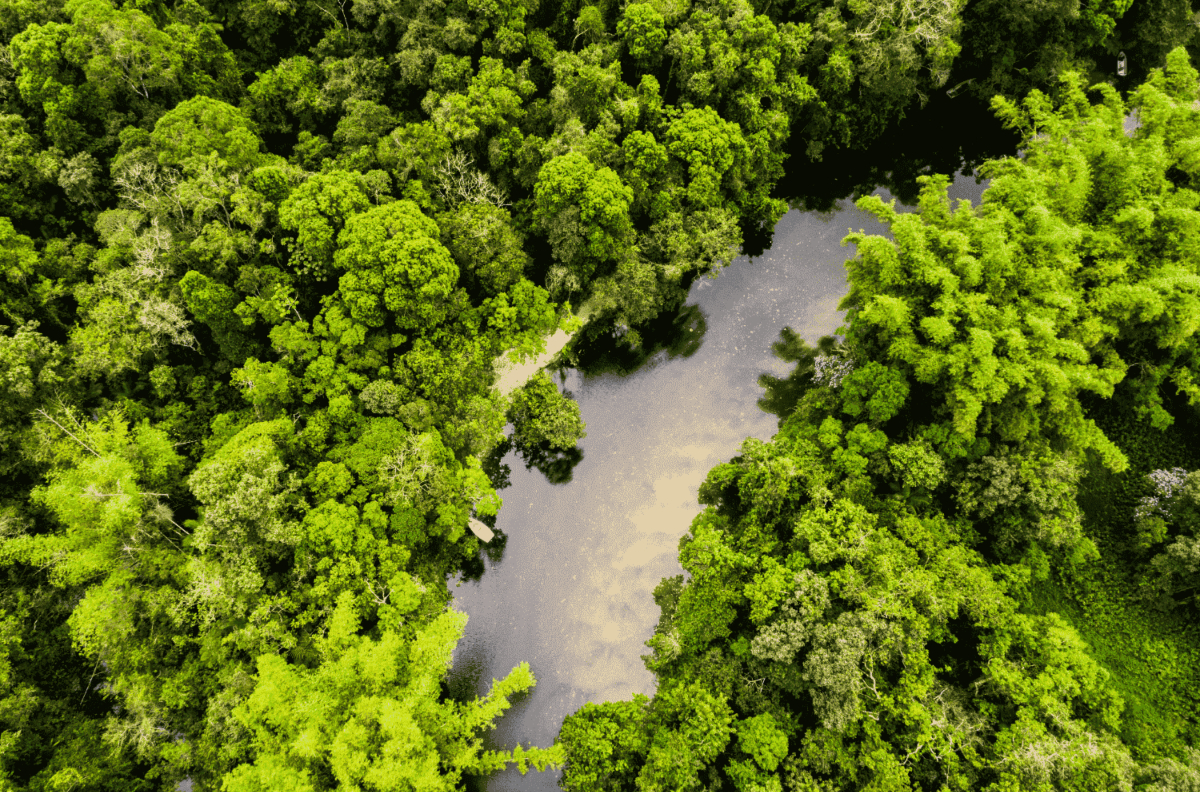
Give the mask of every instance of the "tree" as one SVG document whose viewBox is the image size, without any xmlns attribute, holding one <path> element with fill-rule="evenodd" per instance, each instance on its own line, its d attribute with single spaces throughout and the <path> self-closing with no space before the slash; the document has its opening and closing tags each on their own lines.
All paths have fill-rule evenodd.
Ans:
<svg viewBox="0 0 1200 792">
<path fill-rule="evenodd" d="M 179 167 L 186 172 L 198 170 L 211 154 L 215 154 L 224 167 L 234 170 L 248 170 L 260 162 L 260 141 L 254 124 L 235 107 L 218 100 L 203 96 L 197 96 L 184 101 L 158 119 L 151 137 L 160 166 Z"/>
<path fill-rule="evenodd" d="M 784 327 L 780 332 L 780 339 L 771 345 L 774 357 L 794 365 L 791 373 L 782 378 L 767 374 L 759 375 L 758 384 L 767 392 L 757 401 L 760 409 L 778 415 L 781 426 L 796 408 L 799 399 L 815 384 L 826 384 L 833 388 L 839 386 L 845 374 L 852 370 L 852 362 L 836 354 L 837 339 L 832 336 L 821 337 L 816 347 L 811 347 L 790 327 Z"/>
<path fill-rule="evenodd" d="M 1160 550 L 1151 560 L 1145 582 L 1170 603 L 1196 602 L 1200 596 L 1200 474 L 1181 468 L 1153 470 L 1147 477 L 1154 491 L 1140 500 L 1134 512 L 1135 523 L 1142 546 Z"/>
<path fill-rule="evenodd" d="M 351 217 L 368 209 L 371 205 L 363 186 L 361 175 L 343 171 L 333 171 L 328 173 L 313 174 L 288 194 L 279 207 L 279 221 L 280 227 L 295 234 L 295 241 L 291 246 L 289 264 L 297 271 L 318 276 L 325 275 L 331 269 L 338 234 Z"/>
<path fill-rule="evenodd" d="M 514 427 L 513 441 L 520 446 L 534 446 L 545 444 L 550 447 L 563 450 L 571 448 L 586 434 L 578 405 L 560 392 L 546 372 L 540 371 L 514 394 L 508 417 Z"/>
<path fill-rule="evenodd" d="M 323 75 L 318 64 L 303 55 L 280 60 L 269 69 L 256 75 L 256 79 L 247 89 L 242 107 L 267 135 L 288 133 L 295 129 L 312 133 L 319 128 L 319 123 L 332 109 L 326 103 L 320 89 Z"/>
<path fill-rule="evenodd" d="M 95 84 L 102 95 L 109 97 L 119 93 L 131 93 L 143 99 L 150 99 L 151 93 L 176 86 L 181 79 L 182 61 L 176 49 L 177 42 L 158 28 L 150 17 L 138 10 L 118 11 L 106 0 L 73 0 L 65 6 L 77 31 L 92 39 L 92 55 L 83 67 L 88 83 Z"/>
<path fill-rule="evenodd" d="M 662 57 L 663 46 L 667 39 L 664 17 L 651 3 L 635 3 L 627 6 L 617 26 L 617 31 L 624 42 L 629 54 L 639 61 L 654 66 Z"/>
<path fill-rule="evenodd" d="M 893 227 L 896 243 L 852 233 L 845 242 L 859 244 L 859 255 L 847 265 L 854 274 L 851 292 L 842 304 L 855 315 L 848 341 L 853 353 L 891 365 L 900 382 L 927 387 L 935 403 L 935 419 L 945 422 L 930 438 L 963 455 L 982 431 L 1001 441 L 1022 441 L 1036 431 L 1102 453 L 1110 466 L 1120 470 L 1126 464 L 1118 451 L 1084 415 L 1076 393 L 1087 390 L 1106 397 L 1125 374 L 1123 364 L 1100 346 L 1104 339 L 1080 313 L 1082 306 L 1064 298 L 1078 288 L 1071 282 L 1078 270 L 1068 262 L 1071 236 L 1062 220 L 1048 219 L 1035 236 L 1011 239 L 1001 229 L 1020 223 L 1029 204 L 1008 207 L 1005 197 L 1021 195 L 1024 184 L 1003 181 L 978 213 L 964 206 L 951 215 L 944 197 L 947 181 L 942 177 L 925 180 L 921 214 L 901 216 L 876 197 L 861 198 L 859 205 Z"/>
<path fill-rule="evenodd" d="M 523 248 L 523 238 L 514 228 L 510 213 L 505 209 L 485 203 L 462 203 L 457 209 L 438 218 L 443 243 L 451 253 L 473 292 L 479 292 L 491 296 L 505 291 L 523 276 L 530 262 Z"/>
<path fill-rule="evenodd" d="M 344 272 L 339 281 L 339 295 L 353 318 L 369 327 L 380 327 L 387 321 L 399 329 L 412 331 L 435 326 L 447 318 L 448 300 L 458 280 L 459 268 L 439 240 L 440 232 L 435 222 L 423 214 L 414 202 L 402 200 L 380 206 L 350 218 L 338 238 L 335 266 Z"/>
<path fill-rule="evenodd" d="M 242 321 L 237 317 L 235 310 L 239 304 L 238 295 L 229 287 L 195 271 L 189 271 L 178 283 L 189 310 L 197 320 L 208 326 L 223 355 L 233 362 L 240 363 L 253 351 L 253 343 L 247 335 Z"/>
<path fill-rule="evenodd" d="M 612 792 L 634 788 L 635 779 L 649 747 L 648 738 L 650 714 L 647 697 L 638 694 L 630 701 L 606 702 L 598 705 L 589 701 L 565 720 L 556 742 L 563 747 L 567 766 L 563 779 L 563 788 L 569 792 L 588 790 L 602 790 Z"/>
<path fill-rule="evenodd" d="M 3 385 L 0 407 L 0 462 L 5 475 L 10 475 L 24 463 L 21 457 L 22 435 L 26 435 L 31 421 L 30 417 L 38 405 L 47 403 L 54 392 L 62 386 L 67 374 L 64 349 L 39 332 L 35 324 L 30 323 L 14 327 L 4 327 L 0 340 L 0 381 Z"/>
<path fill-rule="evenodd" d="M 43 440 L 36 457 L 51 464 L 45 485 L 35 489 L 31 497 L 53 517 L 50 531 L 12 535 L 5 539 L 5 559 L 47 570 L 49 584 L 78 593 L 67 609 L 71 640 L 94 667 L 104 664 L 108 684 L 125 702 L 119 716 L 112 716 L 103 732 L 114 755 L 151 760 L 162 746 L 166 710 L 161 693 L 181 684 L 187 689 L 188 668 L 170 667 L 178 648 L 171 640 L 169 609 L 177 601 L 176 578 L 184 562 L 190 531 L 177 523 L 167 501 L 179 497 L 178 483 L 182 462 L 165 433 L 145 422 L 131 426 L 120 413 L 111 412 L 98 421 L 83 421 L 70 407 L 52 411 L 38 409 L 38 432 Z M 74 757 L 65 750 L 50 765 L 58 770 L 59 782 L 79 782 L 92 776 L 102 759 L 89 756 L 102 729 L 85 721 L 68 728 L 66 738 Z"/>
<path fill-rule="evenodd" d="M 541 168 L 535 190 L 535 219 L 548 235 L 555 257 L 560 263 L 560 269 L 553 271 L 549 285 L 551 294 L 561 291 L 578 291 L 589 277 L 606 263 L 618 259 L 631 240 L 633 229 L 628 215 L 632 192 L 621 181 L 618 175 L 608 168 L 596 168 L 585 156 L 573 152 L 555 158 Z"/>
<path fill-rule="evenodd" d="M 34 277 L 38 260 L 32 239 L 16 232 L 9 218 L 0 217 L 0 267 L 12 293 L 25 286 Z M 29 308 L 20 303 L 24 302 L 9 297 L 0 308 L 10 321 L 32 318 L 29 314 Z"/>
<path fill-rule="evenodd" d="M 380 137 L 394 127 L 395 121 L 390 111 L 385 107 L 375 102 L 357 99 L 350 99 L 345 102 L 345 114 L 339 122 L 333 136 L 333 142 L 340 147 L 343 160 L 354 165 L 359 170 L 364 170 L 373 163 L 375 147 Z"/>
<path fill-rule="evenodd" d="M 510 706 L 509 697 L 532 687 L 535 682 L 526 664 L 521 664 L 502 680 L 494 681 L 490 696 L 463 705 L 439 701 L 439 686 L 449 666 L 450 654 L 462 634 L 466 616 L 453 610 L 409 627 L 400 620 L 420 602 L 418 589 L 410 582 L 391 593 L 385 630 L 377 641 L 358 635 L 359 620 L 347 597 L 339 598 L 328 635 L 319 641 L 320 664 L 313 669 L 289 665 L 275 654 L 259 657 L 255 691 L 236 709 L 236 717 L 254 736 L 255 759 L 227 774 L 222 785 L 232 792 L 256 792 L 269 789 L 320 790 L 339 788 L 453 790 L 464 773 L 483 773 L 516 763 L 523 774 L 531 763 L 541 770 L 561 763 L 561 749 L 517 748 L 510 752 L 484 751 L 479 734 Z"/>
</svg>

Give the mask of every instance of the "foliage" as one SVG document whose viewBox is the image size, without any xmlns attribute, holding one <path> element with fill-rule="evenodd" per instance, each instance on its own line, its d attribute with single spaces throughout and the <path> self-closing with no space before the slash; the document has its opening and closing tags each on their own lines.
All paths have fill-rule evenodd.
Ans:
<svg viewBox="0 0 1200 792">
<path fill-rule="evenodd" d="M 551 448 L 563 450 L 572 448 L 586 434 L 578 405 L 567 396 L 560 392 L 546 372 L 542 371 L 533 377 L 513 395 L 508 417 L 514 428 L 513 441 L 519 446 L 529 447 L 544 444 Z"/>
<path fill-rule="evenodd" d="M 483 751 L 477 733 L 489 727 L 509 706 L 509 697 L 533 686 L 534 681 L 526 663 L 516 668 L 503 680 L 495 681 L 488 697 L 465 705 L 438 701 L 439 686 L 466 621 L 465 614 L 447 611 L 425 625 L 403 625 L 403 617 L 421 600 L 414 582 L 402 579 L 390 595 L 386 628 L 378 641 L 358 636 L 358 620 L 348 595 L 340 596 L 327 633 L 317 644 L 321 662 L 315 669 L 291 666 L 275 654 L 259 657 L 255 691 L 233 712 L 238 721 L 255 736 L 256 760 L 239 766 L 225 777 L 222 788 L 236 792 L 279 789 L 312 790 L 346 788 L 455 790 L 462 774 L 485 772 L 516 762 L 523 773 L 531 763 L 541 770 L 558 762 L 561 751 L 555 748 L 505 752 Z"/>
<path fill-rule="evenodd" d="M 1185 788 L 1191 780 L 1195 628 L 1173 626 L 1156 642 L 1144 592 L 1191 593 L 1194 474 L 1180 466 L 1156 469 L 1135 512 L 1129 495 L 1096 494 L 1093 482 L 1127 477 L 1148 452 L 1108 433 L 1113 412 L 1137 410 L 1144 432 L 1165 432 L 1183 411 L 1188 426 L 1165 437 L 1184 444 L 1196 419 L 1188 375 L 1177 375 L 1175 394 L 1161 390 L 1167 371 L 1191 371 L 1193 258 L 1186 250 L 1193 200 L 1187 159 L 1195 118 L 1196 75 L 1179 49 L 1131 100 L 1151 120 L 1130 138 L 1122 128 L 1126 107 L 1113 89 L 1099 85 L 1099 104 L 1089 104 L 1076 75 L 1065 75 L 1057 102 L 1035 91 L 1020 106 L 997 98 L 995 110 L 1024 134 L 1025 156 L 987 164 L 993 180 L 979 207 L 948 205 L 945 176 L 925 178 L 917 212 L 902 215 L 875 197 L 858 201 L 890 228 L 892 237 L 853 234 L 844 340 L 826 337 L 814 349 L 787 328 L 773 350 L 796 367 L 788 377 L 762 376 L 762 407 L 780 415 L 780 431 L 770 443 L 747 438 L 738 457 L 711 470 L 698 495 L 705 507 L 679 545 L 686 577 L 666 578 L 654 594 L 662 613 L 644 660 L 659 682 L 656 697 L 586 708 L 568 717 L 559 738 L 567 757 L 563 788 L 656 789 L 655 748 L 676 745 L 676 767 L 690 762 L 685 725 L 663 725 L 654 714 L 688 685 L 696 702 L 729 709 L 739 741 L 715 740 L 713 757 L 691 766 L 693 778 L 711 789 L 1082 789 Z M 1150 690 L 1124 681 L 1134 651 L 1163 664 Z M 1155 722 L 1145 723 L 1151 697 L 1169 703 Z M 1144 573 L 1117 571 L 1141 555 Z M 1066 588 L 1074 602 L 1046 594 Z"/>
<path fill-rule="evenodd" d="M 533 679 L 520 666 L 482 702 L 451 706 L 439 686 L 462 619 L 447 608 L 446 576 L 478 564 L 480 543 L 466 528 L 470 515 L 494 516 L 502 504 L 481 462 L 513 445 L 557 482 L 569 478 L 585 428 L 577 405 L 541 374 L 508 401 L 494 389 L 497 359 L 536 356 L 576 303 L 590 300 L 589 339 L 624 337 L 600 352 L 627 369 L 648 358 L 665 326 L 671 355 L 695 352 L 700 318 L 680 309 L 691 282 L 765 246 L 794 185 L 825 152 L 865 146 L 943 87 L 974 76 L 976 89 L 1016 94 L 1122 45 L 1144 66 L 1191 37 L 1190 11 L 1178 3 L 996 4 L 928 0 L 551 4 L 531 2 L 172 0 L 15 0 L 0 6 L 0 560 L 0 765 L 8 789 L 193 788 L 455 786 L 461 774 L 570 760 L 573 787 L 799 789 L 815 778 L 858 787 L 945 772 L 945 784 L 1032 783 L 1069 772 L 1098 787 L 1187 777 L 1180 753 L 1132 771 L 1112 738 L 1114 699 L 1067 626 L 1012 610 L 1026 561 L 1085 562 L 1093 549 L 1072 495 L 1096 451 L 1116 470 L 1124 457 L 1080 405 L 1123 386 L 1135 409 L 1163 428 L 1176 418 L 1175 396 L 1195 397 L 1195 76 L 1179 51 L 1131 97 L 1142 131 L 1118 135 L 1125 106 L 1112 90 L 1095 106 L 1068 80 L 1057 110 L 1042 93 L 997 107 L 1026 137 L 1026 160 L 999 163 L 983 210 L 950 212 L 932 179 L 914 218 L 868 205 L 892 225 L 897 242 L 860 239 L 847 338 L 809 349 L 787 334 L 777 350 L 796 370 L 765 385 L 782 434 L 713 472 L 703 494 L 712 504 L 683 554 L 693 582 L 664 587 L 654 663 L 664 682 L 656 699 L 588 708 L 564 727 L 563 748 L 484 752 L 478 736 Z M 988 654 L 994 688 L 968 696 L 970 663 L 944 648 L 965 629 L 964 642 Z M 1174 510 L 1142 551 L 1168 559 L 1190 529 Z M 1051 763 L 1052 749 L 1085 745 L 1087 763 Z M 876 698 L 857 667 L 906 692 Z"/>
</svg>

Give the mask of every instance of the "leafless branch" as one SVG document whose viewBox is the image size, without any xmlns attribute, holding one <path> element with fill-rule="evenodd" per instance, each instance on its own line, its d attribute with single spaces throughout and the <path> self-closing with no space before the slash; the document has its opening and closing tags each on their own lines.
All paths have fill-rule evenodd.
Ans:
<svg viewBox="0 0 1200 792">
<path fill-rule="evenodd" d="M 57 421 L 48 413 L 40 407 L 36 412 L 40 414 L 77 442 L 84 448 L 98 457 L 102 456 L 98 452 Z"/>
</svg>

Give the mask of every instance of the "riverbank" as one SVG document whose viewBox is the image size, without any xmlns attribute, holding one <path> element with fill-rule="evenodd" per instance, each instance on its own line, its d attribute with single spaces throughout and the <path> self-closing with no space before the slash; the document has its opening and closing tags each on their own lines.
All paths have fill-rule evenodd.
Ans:
<svg viewBox="0 0 1200 792">
<path fill-rule="evenodd" d="M 591 317 L 594 312 L 594 301 L 588 300 L 583 303 L 577 312 L 573 311 L 559 325 L 555 332 L 544 338 L 546 345 L 544 351 L 532 359 L 523 362 L 513 359 L 513 351 L 504 353 L 495 359 L 494 367 L 498 377 L 495 387 L 501 396 L 507 396 L 526 382 L 541 369 L 550 363 L 559 352 L 564 348 Z"/>
</svg>

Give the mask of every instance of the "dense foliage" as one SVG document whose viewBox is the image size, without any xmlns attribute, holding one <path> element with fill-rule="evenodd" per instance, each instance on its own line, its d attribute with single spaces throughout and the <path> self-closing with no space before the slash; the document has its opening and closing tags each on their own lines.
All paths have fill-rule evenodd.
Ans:
<svg viewBox="0 0 1200 792">
<path fill-rule="evenodd" d="M 507 397 L 493 387 L 501 356 L 529 357 L 586 300 L 594 333 L 621 326 L 628 347 L 658 315 L 681 304 L 689 283 L 768 237 L 810 162 L 871 144 L 936 92 L 968 80 L 979 97 L 1046 83 L 1054 72 L 1133 49 L 1135 73 L 1161 58 L 1152 47 L 1191 43 L 1190 9 L 1172 2 L 986 6 L 936 0 L 793 2 L 718 0 L 540 4 L 537 0 L 10 0 L 0 5 L 0 782 L 5 789 L 170 789 L 186 777 L 199 789 L 446 789 L 505 764 L 548 766 L 573 755 L 568 784 L 585 783 L 576 742 L 508 752 L 484 751 L 481 734 L 533 678 L 521 665 L 480 700 L 452 700 L 443 681 L 462 623 L 444 583 L 449 573 L 479 574 L 481 547 L 467 520 L 498 513 L 496 452 L 511 447 L 550 471 L 585 432 L 577 407 L 544 376 Z M 1023 263 L 1008 274 L 950 270 L 915 288 L 883 264 L 888 250 L 865 240 L 853 303 L 862 316 L 846 346 L 862 364 L 835 396 L 791 395 L 798 416 L 829 412 L 814 436 L 804 419 L 746 458 L 790 460 L 789 441 L 813 458 L 764 465 L 840 494 L 827 520 L 870 533 L 882 559 L 947 558 L 921 585 L 963 580 L 946 602 L 895 601 L 908 623 L 879 621 L 889 581 L 863 572 L 861 594 L 831 589 L 821 575 L 868 562 L 832 547 L 813 564 L 765 559 L 753 623 L 780 635 L 773 657 L 790 645 L 776 614 L 824 613 L 890 669 L 905 646 L 947 642 L 961 623 L 1000 664 L 1032 652 L 1051 676 L 1062 666 L 1082 681 L 1029 711 L 998 715 L 1014 752 L 1036 742 L 1046 711 L 1058 718 L 1048 739 L 1096 741 L 1098 777 L 1124 777 L 1116 700 L 1060 622 L 1022 618 L 1007 598 L 1025 566 L 997 579 L 990 565 L 1050 551 L 1085 558 L 1092 549 L 1068 498 L 1086 448 L 1100 451 L 1114 470 L 1124 457 L 1079 405 L 1079 393 L 1109 394 L 1127 365 L 1139 367 L 1132 399 L 1160 427 L 1173 415 L 1161 395 L 1168 382 L 1192 393 L 1189 310 L 1191 113 L 1178 64 L 1141 93 L 1145 132 L 1134 153 L 1103 147 L 1121 109 L 1108 94 L 1084 148 L 1048 146 L 1028 185 L 1017 164 L 993 215 L 949 214 L 934 195 L 905 243 L 922 262 L 980 246 Z M 688 664 L 700 662 L 685 589 L 665 590 L 660 673 L 690 681 L 612 713 L 628 737 L 621 773 L 681 784 L 675 750 L 746 784 L 779 768 L 797 727 L 783 709 L 750 713 Z M 1146 515 L 1144 552 L 1156 554 L 1154 590 L 1179 596 L 1192 528 L 1186 499 Z M 1060 261 L 1086 221 L 1106 303 L 1063 304 L 1029 292 L 1045 276 L 1067 291 L 1093 285 Z M 732 586 L 744 558 L 774 558 L 773 522 L 800 505 L 778 481 L 744 547 L 711 569 Z M 984 558 L 957 538 L 962 520 L 931 511 L 944 475 L 1001 555 Z M 755 658 L 734 587 L 710 601 L 712 636 Z M 826 688 L 860 693 L 819 707 L 835 736 L 875 704 L 834 664 Z M 873 498 L 885 459 L 907 472 L 881 518 Z M 1019 674 L 996 683 L 995 708 L 1038 697 Z M 883 709 L 878 740 L 903 740 L 925 727 Z M 1095 205 L 1045 179 L 1062 178 L 1114 185 Z M 956 691 L 925 707 L 961 713 L 966 745 L 977 713 Z M 731 499 L 737 465 L 714 474 L 706 499 Z M 1016 232 L 1026 197 L 1048 224 Z M 1015 120 L 1059 118 L 1038 105 L 1005 111 Z M 900 419 L 916 390 L 934 414 Z M 703 520 L 742 520 L 734 500 Z M 905 346 L 903 316 L 930 333 Z M 934 690 L 925 671 L 903 684 Z M 806 594 L 780 593 L 799 575 Z M 668 648 L 679 611 L 679 654 Z"/>
<path fill-rule="evenodd" d="M 567 751 L 565 789 L 904 790 L 1127 789 L 1186 790 L 1200 783 L 1199 634 L 1196 630 L 1198 474 L 1178 464 L 1180 453 L 1195 467 L 1197 333 L 1200 329 L 1200 175 L 1200 77 L 1180 48 L 1126 102 L 1106 83 L 1087 91 L 1078 73 L 1065 73 L 1054 99 L 1036 90 L 1019 104 L 997 97 L 993 107 L 1024 139 L 1023 155 L 985 164 L 992 181 L 979 206 L 949 204 L 945 176 L 926 177 L 916 213 L 901 214 L 875 196 L 857 202 L 891 228 L 892 238 L 853 233 L 844 338 L 827 337 L 815 349 L 786 329 L 775 351 L 796 366 L 788 377 L 763 376 L 764 407 L 780 414 L 780 432 L 768 443 L 749 438 L 735 459 L 711 470 L 699 493 L 705 507 L 679 545 L 686 576 L 665 579 L 655 592 L 662 614 L 645 660 L 659 682 L 655 698 L 587 706 L 567 719 L 559 739 Z M 1080 632 L 1097 637 L 1124 619 L 1121 630 L 1145 641 L 1126 657 L 1130 636 L 1095 650 Z M 1106 483 L 1122 479 L 1138 490 L 1147 474 L 1150 491 L 1134 503 Z M 1124 679 L 1149 663 L 1159 666 L 1142 689 Z M 1123 126 L 1131 110 L 1141 125 L 1131 134 Z"/>
</svg>

